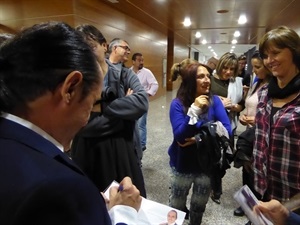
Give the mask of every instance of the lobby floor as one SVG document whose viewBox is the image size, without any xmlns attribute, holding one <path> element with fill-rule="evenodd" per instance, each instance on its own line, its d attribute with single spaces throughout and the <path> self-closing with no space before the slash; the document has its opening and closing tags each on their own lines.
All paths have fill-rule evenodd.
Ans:
<svg viewBox="0 0 300 225">
<path fill-rule="evenodd" d="M 148 132 L 147 149 L 144 153 L 142 164 L 148 199 L 168 205 L 168 201 L 170 176 L 169 157 L 167 153 L 168 148 L 173 139 L 171 127 L 169 120 L 169 107 L 171 100 L 175 97 L 176 93 L 175 91 L 171 92 L 167 92 L 167 94 L 150 102 L 147 128 Z M 237 217 L 233 215 L 233 211 L 238 205 L 233 196 L 236 191 L 242 186 L 242 169 L 237 169 L 232 166 L 227 172 L 223 180 L 223 194 L 221 197 L 221 204 L 219 205 L 209 199 L 203 218 L 202 225 L 243 225 L 248 221 L 246 217 Z M 238 127 L 237 134 L 243 130 L 243 127 Z M 185 225 L 189 224 L 188 223 L 187 219 L 184 224 Z"/>
</svg>

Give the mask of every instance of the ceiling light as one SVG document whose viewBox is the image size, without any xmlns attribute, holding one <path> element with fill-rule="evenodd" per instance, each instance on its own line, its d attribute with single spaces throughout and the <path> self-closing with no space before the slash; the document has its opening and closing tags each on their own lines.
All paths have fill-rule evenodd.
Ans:
<svg viewBox="0 0 300 225">
<path fill-rule="evenodd" d="M 210 47 L 212 46 L 208 46 L 208 49 L 212 48 Z"/>
<path fill-rule="evenodd" d="M 231 48 L 233 49 L 237 46 L 232 46 Z"/>
<path fill-rule="evenodd" d="M 231 43 L 233 44 L 237 44 L 237 40 L 235 39 L 233 39 Z"/>
<path fill-rule="evenodd" d="M 207 42 L 204 38 L 201 43 L 202 43 L 204 46 Z"/>
<path fill-rule="evenodd" d="M 185 27 L 189 27 L 191 25 L 191 21 L 189 17 L 187 17 L 185 18 L 183 23 Z"/>
<path fill-rule="evenodd" d="M 201 36 L 201 34 L 198 30 L 195 35 L 196 38 L 200 38 Z"/>
<path fill-rule="evenodd" d="M 240 15 L 239 19 L 238 20 L 238 24 L 245 24 L 247 21 L 247 19 L 245 15 Z"/>
<path fill-rule="evenodd" d="M 239 37 L 240 36 L 240 32 L 239 31 L 235 31 L 234 33 L 234 37 Z"/>
</svg>

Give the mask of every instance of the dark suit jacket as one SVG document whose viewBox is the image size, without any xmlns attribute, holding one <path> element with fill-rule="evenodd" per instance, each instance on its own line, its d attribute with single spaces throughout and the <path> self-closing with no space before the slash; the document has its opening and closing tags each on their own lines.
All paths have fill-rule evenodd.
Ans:
<svg viewBox="0 0 300 225">
<path fill-rule="evenodd" d="M 0 117 L 0 178 L 1 182 L 0 187 L 0 224 L 3 225 L 66 225 L 82 225 L 111 224 L 104 200 L 95 186 L 71 160 L 53 144 L 33 131 L 13 122 Z"/>
</svg>

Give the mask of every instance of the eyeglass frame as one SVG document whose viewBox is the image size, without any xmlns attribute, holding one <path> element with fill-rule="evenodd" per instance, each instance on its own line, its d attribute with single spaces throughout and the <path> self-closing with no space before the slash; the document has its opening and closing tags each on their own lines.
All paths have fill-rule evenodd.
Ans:
<svg viewBox="0 0 300 225">
<path fill-rule="evenodd" d="M 126 51 L 130 51 L 131 50 L 129 46 L 120 45 L 116 45 L 116 47 L 120 47 L 124 49 Z"/>
</svg>

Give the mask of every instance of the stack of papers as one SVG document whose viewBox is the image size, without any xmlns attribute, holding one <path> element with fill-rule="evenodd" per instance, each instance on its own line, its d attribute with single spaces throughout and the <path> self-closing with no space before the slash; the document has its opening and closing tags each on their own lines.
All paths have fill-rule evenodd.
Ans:
<svg viewBox="0 0 300 225">
<path fill-rule="evenodd" d="M 141 208 L 138 212 L 138 220 L 137 224 L 142 225 L 154 225 L 167 224 L 167 216 L 170 210 L 175 210 L 177 213 L 176 225 L 182 225 L 184 221 L 185 215 L 186 213 L 177 209 L 175 209 L 166 205 L 149 200 L 145 198 L 142 198 Z M 108 187 L 104 193 L 104 194 L 108 200 L 109 198 L 109 190 L 112 186 L 116 186 L 119 187 L 119 183 L 115 181 L 113 181 L 111 185 Z"/>
</svg>

